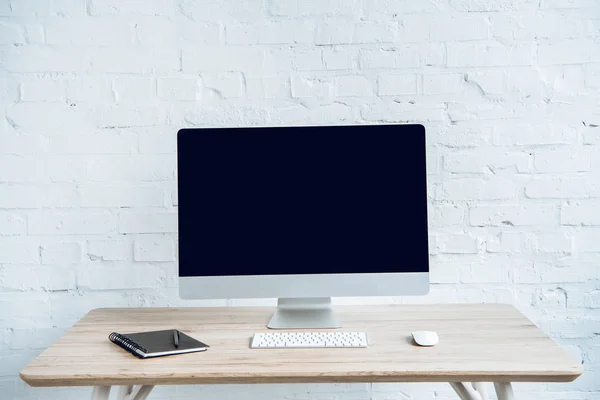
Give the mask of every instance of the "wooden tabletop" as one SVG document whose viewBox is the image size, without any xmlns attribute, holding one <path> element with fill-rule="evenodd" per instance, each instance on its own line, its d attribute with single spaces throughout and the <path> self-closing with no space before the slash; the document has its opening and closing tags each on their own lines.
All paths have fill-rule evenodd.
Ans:
<svg viewBox="0 0 600 400">
<path fill-rule="evenodd" d="M 249 349 L 252 333 L 268 331 L 265 326 L 273 312 L 272 308 L 188 308 L 98 309 L 90 312 L 61 338 L 21 371 L 21 378 L 32 386 L 79 386 L 152 384 L 157 385 L 178 384 L 382 382 L 425 382 L 494 381 L 561 382 L 575 380 L 583 371 L 582 366 L 512 306 L 487 304 L 483 305 L 427 305 L 353 306 L 335 307 L 346 331 L 366 331 L 370 347 L 355 349 Z M 143 360 L 137 358 L 107 340 L 112 331 L 123 333 L 174 328 L 178 329 L 210 345 L 210 349 L 205 352 Z M 431 330 L 439 332 L 439 345 L 429 348 L 417 347 L 411 340 L 410 331 Z"/>
</svg>

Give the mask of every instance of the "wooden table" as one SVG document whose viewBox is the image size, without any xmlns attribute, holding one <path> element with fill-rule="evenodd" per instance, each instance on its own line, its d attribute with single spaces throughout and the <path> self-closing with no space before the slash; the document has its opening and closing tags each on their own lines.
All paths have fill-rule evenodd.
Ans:
<svg viewBox="0 0 600 400">
<path fill-rule="evenodd" d="M 512 306 L 492 304 L 479 305 L 412 305 L 335 307 L 346 331 L 366 331 L 370 347 L 359 349 L 249 349 L 252 333 L 268 331 L 265 326 L 274 310 L 270 308 L 179 308 L 97 309 L 90 312 L 61 338 L 21 371 L 21 378 L 31 386 L 95 386 L 92 399 L 107 400 L 112 385 L 120 385 L 118 399 L 144 400 L 155 385 L 190 384 L 235 384 L 373 382 L 449 382 L 463 400 L 487 400 L 484 382 L 493 382 L 500 400 L 514 399 L 510 382 L 566 382 L 575 380 L 583 371 L 582 366 Z M 114 331 L 121 333 L 176 328 L 212 346 L 206 352 L 141 360 L 108 341 L 108 335 Z M 428 348 L 418 347 L 412 342 L 410 333 L 417 330 L 437 330 L 440 340 L 437 346 Z"/>
</svg>

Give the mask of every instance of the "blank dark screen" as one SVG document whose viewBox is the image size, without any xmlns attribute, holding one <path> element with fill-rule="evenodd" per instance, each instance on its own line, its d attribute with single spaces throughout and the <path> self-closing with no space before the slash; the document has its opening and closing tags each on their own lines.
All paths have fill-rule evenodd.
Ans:
<svg viewBox="0 0 600 400">
<path fill-rule="evenodd" d="M 427 198 L 426 189 L 425 130 L 421 125 L 381 125 L 375 126 L 301 127 L 209 129 L 185 129 L 178 132 L 179 276 L 198 276 L 423 272 L 428 272 Z"/>
</svg>

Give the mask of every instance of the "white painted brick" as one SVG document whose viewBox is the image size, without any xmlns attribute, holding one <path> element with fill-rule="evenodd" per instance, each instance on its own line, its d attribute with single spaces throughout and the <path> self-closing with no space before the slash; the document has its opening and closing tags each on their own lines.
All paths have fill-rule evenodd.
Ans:
<svg viewBox="0 0 600 400">
<path fill-rule="evenodd" d="M 459 271 L 463 264 L 456 264 L 444 262 L 440 263 L 432 262 L 430 266 L 430 277 L 431 283 L 442 284 L 453 284 L 459 282 Z"/>
<path fill-rule="evenodd" d="M 433 41 L 440 41 L 444 42 L 459 41 L 484 40 L 489 37 L 489 24 L 484 15 L 480 15 L 466 16 L 460 14 L 456 15 L 434 17 L 428 21 L 430 28 L 430 39 Z"/>
<path fill-rule="evenodd" d="M 444 170 L 454 173 L 469 173 L 482 174 L 491 172 L 495 174 L 505 170 L 510 170 L 519 173 L 529 171 L 529 154 L 523 152 L 503 151 L 497 151 L 493 150 L 483 151 L 483 147 L 476 150 L 465 150 L 457 152 L 453 152 L 444 157 Z"/>
<path fill-rule="evenodd" d="M 26 233 L 26 217 L 19 212 L 14 211 L 0 210 L 0 236 L 22 235 Z"/>
<path fill-rule="evenodd" d="M 246 75 L 246 91 L 248 99 L 278 99 L 291 97 L 291 84 L 289 76 L 286 74 L 278 74 L 280 75 L 264 76 L 260 75 L 256 76 L 250 75 Z"/>
<path fill-rule="evenodd" d="M 351 22 L 344 19 L 340 19 L 332 23 L 328 21 L 321 22 L 317 24 L 315 39 L 315 43 L 321 45 L 344 44 L 348 44 L 353 43 L 354 32 L 355 30 L 355 25 Z"/>
<path fill-rule="evenodd" d="M 95 16 L 126 15 L 144 15 L 148 16 L 161 15 L 168 16 L 174 13 L 175 9 L 174 5 L 174 0 L 90 0 L 88 3 L 88 8 L 90 15 Z"/>
<path fill-rule="evenodd" d="M 429 224 L 433 227 L 441 227 L 461 225 L 465 219 L 465 210 L 457 205 L 437 205 L 429 210 Z"/>
<path fill-rule="evenodd" d="M 58 132 L 66 130 L 88 129 L 91 127 L 89 121 L 86 120 L 85 114 L 77 109 L 77 107 L 72 107 L 67 104 L 58 103 L 26 102 L 11 105 L 7 107 L 6 112 L 7 117 L 13 126 L 23 128 L 30 131 L 37 132 Z"/>
<path fill-rule="evenodd" d="M 261 68 L 265 59 L 265 53 L 263 49 L 256 47 L 240 47 L 232 46 L 228 47 L 216 46 L 205 46 L 197 47 L 182 50 L 183 72 L 216 72 L 239 71 L 255 71 Z"/>
<path fill-rule="evenodd" d="M 474 148 L 480 146 L 487 146 L 491 143 L 492 131 L 492 126 L 434 126 L 430 125 L 428 128 L 427 139 L 428 143 L 435 146 L 441 146 L 454 149 L 469 148 Z"/>
<path fill-rule="evenodd" d="M 380 74 L 378 78 L 378 93 L 380 96 L 391 95 L 409 95 L 417 93 L 417 76 L 413 74 Z"/>
<path fill-rule="evenodd" d="M 247 23 L 237 24 L 231 24 L 226 26 L 226 42 L 229 44 L 242 45 L 265 44 L 306 44 L 314 42 L 314 28 L 307 22 L 287 21 L 271 22 L 264 24 Z"/>
<path fill-rule="evenodd" d="M 160 262 L 173 261 L 175 256 L 174 245 L 173 241 L 168 238 L 156 238 L 142 239 L 134 241 L 134 261 Z"/>
<path fill-rule="evenodd" d="M 133 30 L 129 23 L 122 22 L 118 22 L 113 19 L 61 19 L 53 19 L 50 23 L 46 24 L 45 31 L 46 43 L 49 45 L 107 46 L 132 44 L 133 34 Z"/>
<path fill-rule="evenodd" d="M 554 9 L 585 8 L 590 8 L 597 7 L 598 3 L 594 0 L 570 0 L 566 1 L 562 0 L 544 0 L 540 5 L 542 9 Z"/>
<path fill-rule="evenodd" d="M 555 176 L 551 177 L 535 178 L 525 185 L 525 194 L 528 198 L 539 199 L 568 199 L 579 198 L 600 197 L 600 184 L 595 180 L 594 176 L 580 176 L 570 177 Z"/>
<path fill-rule="evenodd" d="M 258 71 L 271 73 L 285 73 L 289 74 L 290 70 L 294 70 L 294 61 L 298 62 L 298 55 L 295 48 L 283 46 L 284 47 L 278 46 L 274 47 L 269 47 L 264 50 L 264 58 L 262 62 L 262 67 L 252 68 L 252 73 L 256 73 Z"/>
<path fill-rule="evenodd" d="M 40 262 L 39 246 L 37 244 L 16 240 L 12 240 L 5 239 L 0 244 L 0 264 L 39 264 Z"/>
<path fill-rule="evenodd" d="M 295 74 L 291 76 L 291 95 L 295 98 L 307 98 L 316 97 L 320 98 L 332 96 L 334 88 L 334 83 L 332 79 L 326 76 L 298 75 Z"/>
<path fill-rule="evenodd" d="M 573 244 L 573 237 L 569 232 L 563 231 L 554 232 L 550 231 L 551 232 L 536 233 L 534 237 L 534 247 L 536 251 L 547 253 L 557 253 L 568 254 L 572 252 Z"/>
<path fill-rule="evenodd" d="M 446 234 L 439 237 L 437 241 L 441 253 L 450 254 L 476 254 L 479 250 L 479 242 L 477 238 L 467 234 Z"/>
<path fill-rule="evenodd" d="M 371 82 L 367 77 L 358 75 L 348 75 L 335 78 L 335 91 L 337 96 L 348 97 L 368 96 L 373 94 L 373 86 Z"/>
<path fill-rule="evenodd" d="M 18 135 L 11 131 L 10 133 L 8 129 L 3 132 L 0 129 L 0 154 L 24 155 L 33 154 L 38 154 L 44 151 L 44 136 L 37 134 L 32 134 Z"/>
<path fill-rule="evenodd" d="M 223 29 L 222 24 L 213 20 L 209 21 L 204 21 L 184 19 L 177 19 L 177 27 L 178 39 L 184 46 L 203 45 L 212 45 L 221 43 L 224 41 L 223 36 Z"/>
<path fill-rule="evenodd" d="M 175 208 L 176 207 L 178 206 L 178 190 L 176 189 L 174 189 L 171 194 L 171 198 L 172 204 Z"/>
<path fill-rule="evenodd" d="M 48 347 L 62 336 L 66 331 L 62 328 L 53 327 L 53 328 L 16 329 L 10 330 L 8 337 L 8 348 L 15 350 L 23 350 L 36 349 L 43 350 Z"/>
<path fill-rule="evenodd" d="M 567 293 L 564 289 L 560 288 L 555 288 L 553 289 L 539 289 L 534 293 L 533 300 L 533 304 L 541 308 L 566 308 L 567 304 Z"/>
<path fill-rule="evenodd" d="M 17 293 L 8 298 L 3 296 L 0 300 L 0 309 L 3 311 L 0 314 L 0 327 L 10 327 L 14 329 L 22 327 L 39 327 L 41 322 L 48 322 L 50 319 L 50 302 L 46 293 Z"/>
<path fill-rule="evenodd" d="M 445 62 L 445 47 L 441 44 L 434 43 L 430 44 L 410 44 L 397 47 L 385 47 L 377 49 L 361 49 L 359 52 L 359 59 L 361 66 L 365 69 L 376 69 L 383 68 L 388 69 L 395 68 L 412 68 L 430 66 L 442 66 Z"/>
<path fill-rule="evenodd" d="M 590 225 L 595 226 L 600 225 L 600 213 L 596 212 L 600 205 L 600 201 L 594 200 L 590 200 L 586 201 L 581 201 L 573 202 L 561 206 L 561 221 L 562 225 Z"/>
<path fill-rule="evenodd" d="M 523 15 L 515 14 L 500 14 L 491 16 L 491 20 L 493 28 L 494 37 L 505 39 L 527 40 L 538 39 L 557 39 L 576 38 L 584 36 L 585 32 L 585 25 L 579 15 L 572 14 L 548 12 L 533 15 L 528 13 Z"/>
<path fill-rule="evenodd" d="M 38 208 L 43 206 L 45 193 L 43 187 L 31 185 L 11 184 L 6 184 L 0 183 L 0 193 L 3 193 L 0 197 L 0 209 L 5 208 L 25 209 L 28 208 Z"/>
<path fill-rule="evenodd" d="M 49 139 L 49 147 L 51 152 L 55 154 L 129 154 L 133 150 L 135 141 L 131 136 L 118 134 L 109 132 L 102 132 L 91 135 L 65 136 L 54 136 Z"/>
<path fill-rule="evenodd" d="M 487 70 L 480 72 L 470 72 L 465 76 L 465 81 L 471 85 L 475 90 L 483 92 L 485 94 L 501 94 L 505 92 L 507 84 L 506 82 L 508 78 L 506 72 L 501 70 Z"/>
<path fill-rule="evenodd" d="M 93 181 L 105 182 L 124 181 L 134 181 L 149 182 L 170 180 L 174 178 L 176 166 L 176 159 L 174 155 L 148 156 L 144 155 L 130 156 L 122 155 L 124 156 L 113 155 L 115 156 L 99 156 L 95 159 L 90 159 L 88 174 L 89 179 Z"/>
<path fill-rule="evenodd" d="M 460 282 L 469 284 L 472 283 L 484 283 L 488 284 L 493 283 L 504 283 L 508 281 L 507 265 L 488 262 L 486 263 L 476 264 L 472 264 L 467 267 L 460 268 Z"/>
<path fill-rule="evenodd" d="M 119 216 L 118 229 L 119 233 L 170 233 L 177 232 L 177 213 L 166 213 L 154 212 L 152 213 L 132 213 L 122 214 Z"/>
<path fill-rule="evenodd" d="M 122 261 L 130 258 L 130 251 L 126 241 L 119 240 L 100 240 L 96 241 L 88 241 L 87 256 L 91 261 Z"/>
<path fill-rule="evenodd" d="M 80 194 L 78 190 L 78 185 L 75 183 L 55 183 L 45 186 L 44 191 L 44 206 L 51 208 L 66 208 L 81 207 L 81 201 Z"/>
<path fill-rule="evenodd" d="M 52 182 L 80 182 L 86 180 L 87 160 L 85 156 L 69 156 L 62 155 L 56 156 L 49 157 L 46 163 L 48 170 L 49 177 Z"/>
<path fill-rule="evenodd" d="M 399 102 L 393 101 L 389 102 L 379 102 L 372 105 L 365 106 L 361 111 L 361 115 L 366 121 L 389 122 L 417 122 L 421 123 L 426 122 L 440 122 L 444 120 L 445 116 L 445 107 L 441 104 L 423 104 L 420 102 Z"/>
<path fill-rule="evenodd" d="M 39 24 L 32 25 L 24 25 L 26 40 L 28 44 L 34 44 L 43 45 L 45 40 L 44 27 Z"/>
<path fill-rule="evenodd" d="M 536 170 L 540 172 L 576 172 L 589 171 L 591 168 L 591 152 L 587 150 L 537 150 L 534 155 L 534 165 Z"/>
<path fill-rule="evenodd" d="M 117 78 L 112 82 L 117 103 L 133 104 L 137 105 L 142 104 L 151 104 L 156 103 L 158 99 L 157 92 L 157 84 L 154 78 L 126 76 L 128 77 L 123 77 Z"/>
<path fill-rule="evenodd" d="M 600 253 L 600 229 L 594 227 L 590 228 L 586 227 L 579 231 L 574 234 L 573 239 L 573 246 L 575 250 L 579 252 L 594 253 Z"/>
<path fill-rule="evenodd" d="M 479 67 L 500 66 L 523 65 L 531 65 L 533 59 L 534 47 L 529 44 L 512 44 L 508 45 L 497 43 L 463 43 L 457 42 L 455 43 L 448 43 L 447 47 L 448 67 Z"/>
<path fill-rule="evenodd" d="M 425 0 L 416 2 L 409 0 L 399 0 L 395 1 L 383 0 L 373 0 L 365 3 L 365 9 L 370 17 L 377 17 L 388 16 L 393 13 L 406 14 L 438 13 L 447 10 L 447 2 L 442 2 L 435 0 Z"/>
<path fill-rule="evenodd" d="M 16 47 L 12 46 L 0 52 L 0 63 L 6 71 L 19 73 L 70 72 L 79 72 L 84 70 L 88 62 L 88 56 L 86 52 L 72 52 L 69 48 L 31 45 L 32 46 L 20 46 Z"/>
<path fill-rule="evenodd" d="M 46 79 L 38 79 L 34 80 L 26 80 L 21 83 L 20 90 L 20 96 L 22 101 L 55 101 L 57 102 L 66 100 L 66 88 L 63 81 Z"/>
<path fill-rule="evenodd" d="M 179 39 L 177 22 L 168 18 L 157 16 L 147 16 L 143 17 L 137 17 L 134 24 L 135 28 L 134 32 L 136 42 L 144 46 L 176 46 Z"/>
<path fill-rule="evenodd" d="M 470 223 L 474 226 L 552 226 L 557 224 L 558 220 L 558 212 L 555 206 L 547 205 L 524 205 L 520 206 L 516 205 L 491 205 L 487 206 L 479 206 L 470 208 Z"/>
<path fill-rule="evenodd" d="M 399 22 L 378 22 L 364 21 L 356 24 L 354 34 L 353 43 L 397 43 L 402 36 L 403 27 Z"/>
<path fill-rule="evenodd" d="M 600 67 L 596 64 L 589 64 L 584 66 L 584 82 L 586 87 L 592 89 L 600 89 Z"/>
<path fill-rule="evenodd" d="M 198 86 L 198 80 L 194 78 L 158 78 L 158 97 L 163 100 L 172 101 L 192 101 L 196 100 L 199 93 Z"/>
<path fill-rule="evenodd" d="M 225 99 L 242 97 L 244 93 L 244 79 L 242 73 L 232 72 L 231 73 L 209 74 L 202 74 L 202 82 L 203 86 L 213 91 L 221 98 Z"/>
<path fill-rule="evenodd" d="M 358 52 L 354 49 L 339 47 L 332 48 L 323 48 L 322 53 L 323 61 L 325 69 L 330 70 L 344 70 L 357 68 L 358 62 Z"/>
<path fill-rule="evenodd" d="M 589 293 L 586 293 L 584 298 L 585 306 L 589 308 L 596 308 L 594 309 L 600 308 L 600 290 L 595 290 Z M 598 358 L 600 355 L 600 346 L 598 346 L 596 350 L 598 353 L 597 357 L 596 355 L 593 357 Z"/>
<path fill-rule="evenodd" d="M 260 0 L 247 0 L 241 3 L 233 3 L 217 1 L 213 2 L 190 2 L 178 3 L 178 7 L 173 10 L 181 10 L 182 14 L 193 21 L 228 21 L 232 20 L 237 21 L 256 21 L 264 18 L 268 10 L 267 5 Z"/>
<path fill-rule="evenodd" d="M 489 253 L 510 253 L 508 254 L 521 253 L 525 249 L 526 243 L 526 237 L 523 233 L 517 232 L 500 232 L 498 235 L 487 237 L 486 246 L 486 251 Z"/>
<path fill-rule="evenodd" d="M 67 97 L 70 101 L 97 104 L 114 102 L 115 98 L 112 88 L 111 80 L 106 78 L 88 77 L 79 78 L 67 81 Z"/>
<path fill-rule="evenodd" d="M 152 265 L 136 264 L 122 264 L 118 265 L 87 266 L 77 269 L 77 286 L 83 289 L 102 290 L 135 289 L 152 288 L 161 287 L 164 280 L 164 272 L 160 267 Z"/>
<path fill-rule="evenodd" d="M 41 245 L 41 256 L 42 264 L 68 265 L 80 263 L 81 259 L 81 253 L 82 255 L 81 246 L 77 243 L 57 243 L 55 244 Z"/>
<path fill-rule="evenodd" d="M 522 70 L 508 72 L 507 87 L 508 92 L 520 94 L 524 96 L 536 97 L 547 96 L 552 93 L 552 89 L 544 77 L 542 77 L 538 71 L 524 69 Z M 566 86 L 570 87 L 567 91 L 574 89 L 570 81 Z M 583 86 L 583 74 L 581 76 L 581 86 Z M 555 90 L 558 85 L 555 84 Z"/>
<path fill-rule="evenodd" d="M 537 6 L 538 3 L 532 0 L 497 0 L 492 2 L 479 0 L 450 0 L 450 5 L 455 9 L 459 11 L 474 12 L 504 11 L 509 11 L 518 10 L 526 8 L 531 8 Z"/>
<path fill-rule="evenodd" d="M 164 134 L 166 135 L 150 135 L 140 136 L 138 140 L 139 148 L 139 152 L 143 154 L 176 154 L 176 149 L 177 143 L 175 135 Z"/>
<path fill-rule="evenodd" d="M 127 208 L 131 207 L 164 206 L 165 202 L 165 197 L 164 190 L 159 187 L 136 187 L 110 184 L 106 184 L 89 186 L 85 185 L 80 188 L 82 203 L 82 207 L 92 207 L 96 208 L 109 207 Z"/>
<path fill-rule="evenodd" d="M 426 42 L 430 40 L 430 32 L 431 28 L 430 24 L 424 22 L 422 16 L 416 15 L 408 15 L 403 12 L 403 16 L 401 23 L 403 29 L 401 33 L 401 43 L 408 43 L 413 42 L 415 43 Z M 396 19 L 392 17 L 394 20 Z"/>
<path fill-rule="evenodd" d="M 21 26 L 14 24 L 0 23 L 0 45 L 8 45 L 21 44 L 25 43 L 25 37 L 24 32 Z"/>
<path fill-rule="evenodd" d="M 62 17 L 83 17 L 86 13 L 86 2 L 79 0 L 53 0 L 50 5 L 50 11 L 51 15 Z"/>
<path fill-rule="evenodd" d="M 102 128 L 123 128 L 153 126 L 166 123 L 166 109 L 156 106 L 119 105 L 95 107 L 91 110 L 88 119 L 95 127 Z"/>
<path fill-rule="evenodd" d="M 520 124 L 508 124 L 504 126 L 502 125 L 494 127 L 494 143 L 503 146 L 531 146 L 542 145 L 565 144 L 572 143 L 576 140 L 577 134 L 576 128 L 568 127 L 554 127 L 543 124 L 526 125 Z"/>
<path fill-rule="evenodd" d="M 443 182 L 442 187 L 443 198 L 450 200 L 503 200 L 515 198 L 517 194 L 518 187 L 513 180 L 497 179 L 487 180 L 476 178 L 467 178 L 463 179 L 450 179 Z"/>
<path fill-rule="evenodd" d="M 449 74 L 425 74 L 423 77 L 423 94 L 456 94 L 460 92 L 462 86 L 463 78 L 462 74 L 454 73 Z"/>
<path fill-rule="evenodd" d="M 28 216 L 28 230 L 29 234 L 40 235 L 66 235 L 89 234 L 107 234 L 115 231 L 116 225 L 116 218 L 113 214 L 94 212 L 87 213 L 81 212 L 61 212 L 42 211 L 33 213 Z"/>
<path fill-rule="evenodd" d="M 343 1 L 345 0 L 307 0 L 303 1 L 291 0 L 274 0 L 271 4 L 269 9 L 272 14 L 278 16 L 289 16 L 326 15 L 352 15 L 359 6 L 359 2 L 356 0 Z"/>
<path fill-rule="evenodd" d="M 5 155 L 0 160 L 0 182 L 17 183 L 25 183 L 40 182 L 44 181 L 47 175 L 45 170 L 43 161 L 38 158 L 12 155 Z"/>
<path fill-rule="evenodd" d="M 180 52 L 175 49 L 154 46 L 149 48 L 137 46 L 123 46 L 116 46 L 98 47 L 91 54 L 91 68 L 93 72 L 108 73 L 139 73 L 143 74 L 156 73 L 166 73 L 180 70 Z"/>
<path fill-rule="evenodd" d="M 306 71 L 323 70 L 324 67 L 323 60 L 322 50 L 319 48 L 315 49 L 310 48 L 297 51 L 295 51 L 292 60 L 293 69 L 299 71 Z"/>
<path fill-rule="evenodd" d="M 590 62 L 600 62 L 600 47 L 596 41 L 589 39 L 580 39 L 576 40 L 567 40 L 548 43 L 539 43 L 537 59 L 540 65 L 567 64 L 578 64 Z"/>
<path fill-rule="evenodd" d="M 309 124 L 313 125 L 324 124 L 329 120 L 333 119 L 339 122 L 351 121 L 355 117 L 350 106 L 336 102 L 335 103 L 317 107 L 313 106 L 306 107 L 300 104 L 283 107 L 277 109 L 273 116 L 273 120 L 278 121 L 286 121 L 293 124 Z"/>
</svg>

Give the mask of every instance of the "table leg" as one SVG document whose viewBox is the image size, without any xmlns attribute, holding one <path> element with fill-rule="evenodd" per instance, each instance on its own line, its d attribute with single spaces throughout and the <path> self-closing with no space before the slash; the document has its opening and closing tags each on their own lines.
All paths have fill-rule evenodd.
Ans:
<svg viewBox="0 0 600 400">
<path fill-rule="evenodd" d="M 117 399 L 120 400 L 145 400 L 149 395 L 154 387 L 154 385 L 140 385 L 138 386 L 121 386 L 118 392 Z M 109 398 L 111 387 L 109 386 L 95 386 L 92 395 L 92 400 L 109 400 Z"/>
<path fill-rule="evenodd" d="M 92 400 L 109 400 L 109 398 L 111 387 L 109 386 L 95 386 L 92 393 Z"/>
<path fill-rule="evenodd" d="M 134 388 L 134 386 L 120 386 L 117 398 L 117 400 L 126 400 L 128 397 L 132 392 Z"/>
<path fill-rule="evenodd" d="M 495 382 L 494 385 L 498 400 L 515 400 L 516 398 L 513 391 L 512 386 L 510 382 Z"/>
<path fill-rule="evenodd" d="M 485 387 L 485 383 L 481 382 L 472 383 L 468 383 L 452 382 L 450 384 L 455 391 L 457 393 L 461 400 L 488 400 L 487 392 Z"/>
</svg>

